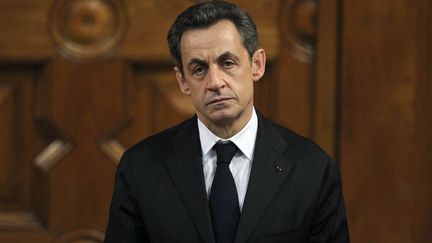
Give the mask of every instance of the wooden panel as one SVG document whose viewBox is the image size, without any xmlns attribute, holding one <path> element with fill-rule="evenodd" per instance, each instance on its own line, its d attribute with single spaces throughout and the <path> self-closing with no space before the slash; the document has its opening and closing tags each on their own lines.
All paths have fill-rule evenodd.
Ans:
<svg viewBox="0 0 432 243">
<path fill-rule="evenodd" d="M 277 80 L 275 97 L 276 101 L 275 114 L 275 119 L 279 122 L 301 134 L 308 137 L 312 137 L 313 120 L 312 119 L 313 111 L 312 106 L 313 104 L 312 93 L 314 85 L 313 80 L 313 65 L 315 58 L 316 24 L 315 20 L 317 15 L 317 1 L 309 0 L 301 1 L 281 1 L 279 21 L 281 37 L 283 41 L 279 52 L 278 61 L 276 69 Z"/>
<path fill-rule="evenodd" d="M 278 82 L 277 77 L 276 60 L 267 60 L 265 74 L 259 81 L 254 83 L 254 105 L 258 111 L 268 118 L 273 119 L 276 117 L 276 114 L 277 100 L 274 98 L 277 97 L 276 86 Z"/>
<path fill-rule="evenodd" d="M 51 67 L 51 86 L 45 95 L 50 97 L 49 108 L 43 109 L 51 112 L 43 115 L 43 119 L 49 121 L 52 127 L 61 131 L 69 136 L 73 146 L 72 150 L 54 165 L 50 170 L 45 172 L 44 178 L 50 187 L 48 215 L 49 219 L 48 224 L 51 229 L 63 231 L 73 228 L 77 225 L 89 225 L 100 230 L 104 229 L 107 220 L 106 216 L 111 195 L 115 166 L 98 146 L 99 142 L 122 122 L 125 111 L 125 92 L 123 66 L 120 61 L 111 59 L 102 62 L 88 63 L 75 63 L 63 60 L 55 60 Z"/>
<path fill-rule="evenodd" d="M 37 203 L 37 197 L 35 192 L 39 190 L 39 185 L 35 182 L 35 178 L 37 171 L 33 164 L 32 154 L 36 153 L 38 145 L 35 135 L 35 125 L 33 121 L 35 114 L 35 107 L 34 105 L 36 97 L 35 93 L 37 84 L 41 82 L 39 72 L 41 66 L 31 65 L 8 65 L 2 64 L 0 67 L 0 114 L 1 118 L 0 143 L 1 147 L 0 164 L 1 169 L 0 192 L 0 228 L 5 229 L 37 229 L 41 227 L 41 220 L 38 216 Z"/>
<path fill-rule="evenodd" d="M 15 59 L 27 60 L 30 59 L 38 59 L 42 57 L 53 56 L 55 50 L 51 44 L 50 37 L 47 26 L 48 17 L 51 1 L 37 1 L 37 2 L 30 0 L 16 1 L 12 0 L 2 0 L 0 3 L 0 23 L 2 23 L 0 26 L 0 59 L 6 60 Z"/>
<path fill-rule="evenodd" d="M 18 176 L 13 174 L 14 169 L 13 167 L 16 161 L 16 152 L 14 152 L 14 114 L 15 100 L 13 96 L 13 88 L 11 84 L 7 83 L 2 80 L 0 83 L 0 127 L 2 128 L 2 132 L 0 134 L 0 147 L 2 148 L 2 152 L 0 154 L 0 197 L 2 202 L 6 201 L 5 199 L 9 197 L 15 189 L 13 183 L 12 178 Z"/>
<path fill-rule="evenodd" d="M 416 65 L 416 72 L 418 76 L 416 80 L 416 86 L 414 116 L 415 121 L 414 146 L 413 154 L 415 157 L 410 161 L 415 161 L 418 166 L 413 172 L 415 175 L 413 179 L 413 187 L 420 186 L 416 190 L 416 199 L 420 201 L 412 206 L 415 211 L 411 216 L 414 223 L 413 232 L 414 241 L 419 242 L 432 242 L 432 234 L 430 230 L 432 227 L 432 210 L 430 206 L 432 203 L 432 178 L 430 174 L 432 170 L 432 129 L 430 129 L 432 122 L 432 50 L 431 42 L 432 40 L 432 17 L 430 13 L 432 10 L 432 3 L 427 0 L 421 0 L 418 4 L 417 14 L 418 18 L 418 25 L 416 25 L 416 44 L 418 47 L 416 51 L 417 60 Z"/>
<path fill-rule="evenodd" d="M 186 118 L 191 116 L 194 112 L 193 106 L 188 96 L 184 96 L 180 91 L 173 70 L 172 64 L 162 63 L 141 63 L 135 62 L 129 66 L 127 71 L 128 83 L 128 104 L 127 106 L 129 122 L 118 132 L 118 138 L 121 144 L 125 147 L 129 147 L 142 139 L 163 129 L 169 127 Z"/>
<path fill-rule="evenodd" d="M 274 98 L 276 99 L 275 120 L 299 133 L 304 136 L 309 137 L 311 136 L 312 126 L 311 114 L 312 99 L 311 95 L 312 85 L 312 66 L 306 63 L 301 62 L 292 57 L 286 49 L 282 49 L 280 54 L 284 55 L 279 61 L 277 65 L 277 87 Z"/>
<path fill-rule="evenodd" d="M 15 231 L 12 231 L 8 232 L 3 232 L 0 236 L 1 243 L 2 242 L 7 243 L 24 242 L 41 243 L 45 243 L 52 242 L 53 237 L 51 234 L 47 233 L 41 233 L 33 231 L 27 231 L 21 232 Z"/>
<path fill-rule="evenodd" d="M 337 95 L 338 85 L 337 79 L 338 57 L 338 38 L 339 34 L 338 30 L 339 12 L 338 0 L 327 0 L 320 4 L 318 26 L 316 60 L 314 77 L 313 102 L 313 119 L 312 138 L 323 147 L 323 149 L 333 157 L 337 157 L 336 146 L 338 136 L 337 125 L 337 103 L 338 99 Z"/>
<path fill-rule="evenodd" d="M 381 1 L 368 0 L 364 1 L 344 1 L 344 6 L 341 78 L 341 132 L 340 155 L 352 237 L 354 242 L 432 242 L 431 226 L 432 171 L 431 140 L 430 124 L 432 124 L 431 107 L 431 61 L 432 55 L 430 47 L 432 19 L 430 13 L 432 5 L 430 1 L 386 0 Z"/>
</svg>

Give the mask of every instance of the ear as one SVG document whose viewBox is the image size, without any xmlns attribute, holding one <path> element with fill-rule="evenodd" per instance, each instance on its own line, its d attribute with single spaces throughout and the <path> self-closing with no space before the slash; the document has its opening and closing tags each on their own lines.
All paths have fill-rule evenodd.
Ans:
<svg viewBox="0 0 432 243">
<path fill-rule="evenodd" d="M 176 76 L 177 81 L 180 89 L 182 93 L 186 95 L 190 95 L 190 89 L 188 84 L 185 79 L 183 74 L 179 67 L 175 66 L 174 69 Z"/>
<path fill-rule="evenodd" d="M 252 58 L 252 73 L 253 79 L 254 81 L 258 81 L 264 74 L 265 71 L 266 57 L 264 49 L 258 49 L 254 54 Z"/>
</svg>

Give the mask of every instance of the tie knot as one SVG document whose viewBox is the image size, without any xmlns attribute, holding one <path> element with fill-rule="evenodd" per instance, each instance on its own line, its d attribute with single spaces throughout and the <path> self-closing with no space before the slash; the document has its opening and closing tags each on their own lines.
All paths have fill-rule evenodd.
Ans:
<svg viewBox="0 0 432 243">
<path fill-rule="evenodd" d="M 229 164 L 236 153 L 238 149 L 236 145 L 232 142 L 230 141 L 227 143 L 216 143 L 214 146 L 217 156 L 217 164 L 221 164 L 221 163 L 225 164 Z"/>
</svg>

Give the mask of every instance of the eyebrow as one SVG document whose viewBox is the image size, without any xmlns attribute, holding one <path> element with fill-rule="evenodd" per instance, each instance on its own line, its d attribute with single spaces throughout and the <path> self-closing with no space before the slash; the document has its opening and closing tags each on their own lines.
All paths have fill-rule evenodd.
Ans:
<svg viewBox="0 0 432 243">
<path fill-rule="evenodd" d="M 237 62 L 240 60 L 238 56 L 231 52 L 227 51 L 228 52 L 225 52 L 216 58 L 218 63 L 227 59 L 233 59 Z M 189 61 L 188 65 L 189 69 L 192 65 L 208 65 L 208 63 L 204 60 L 197 58 L 193 58 Z"/>
<path fill-rule="evenodd" d="M 197 58 L 194 58 L 190 60 L 188 64 L 188 67 L 191 68 L 191 66 L 196 64 L 197 65 L 207 65 L 207 62 L 201 59 Z"/>
<path fill-rule="evenodd" d="M 227 59 L 234 59 L 237 63 L 240 60 L 238 56 L 231 52 L 228 51 L 224 53 L 217 58 L 218 63 L 219 62 L 223 61 Z"/>
</svg>

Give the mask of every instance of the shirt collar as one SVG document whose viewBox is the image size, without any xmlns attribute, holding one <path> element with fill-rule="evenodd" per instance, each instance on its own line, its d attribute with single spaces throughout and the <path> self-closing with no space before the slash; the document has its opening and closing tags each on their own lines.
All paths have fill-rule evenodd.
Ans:
<svg viewBox="0 0 432 243">
<path fill-rule="evenodd" d="M 258 127 L 258 121 L 255 109 L 253 109 L 252 115 L 248 122 L 238 133 L 231 137 L 227 139 L 223 139 L 219 137 L 213 133 L 201 122 L 199 118 L 197 119 L 198 123 L 198 127 L 200 140 L 201 144 L 202 154 L 204 157 L 209 152 L 218 141 L 224 141 L 231 140 L 247 158 L 252 161 L 254 148 L 255 144 Z"/>
</svg>

